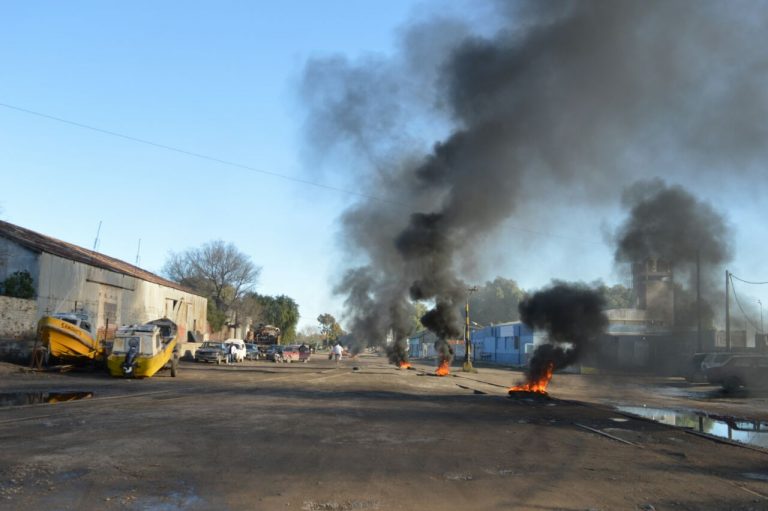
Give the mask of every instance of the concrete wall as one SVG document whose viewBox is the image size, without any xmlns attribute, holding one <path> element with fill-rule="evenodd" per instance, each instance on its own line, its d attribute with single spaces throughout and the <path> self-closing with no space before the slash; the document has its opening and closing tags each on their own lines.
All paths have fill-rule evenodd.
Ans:
<svg viewBox="0 0 768 511">
<path fill-rule="evenodd" d="M 35 300 L 31 300 L 0 296 L 0 339 L 5 340 L 16 339 L 34 339 L 36 335 L 37 321 L 37 304 Z"/>
<path fill-rule="evenodd" d="M 0 296 L 0 359 L 21 362 L 27 361 L 36 337 L 37 319 L 37 304 L 35 300 L 30 300 Z"/>
</svg>

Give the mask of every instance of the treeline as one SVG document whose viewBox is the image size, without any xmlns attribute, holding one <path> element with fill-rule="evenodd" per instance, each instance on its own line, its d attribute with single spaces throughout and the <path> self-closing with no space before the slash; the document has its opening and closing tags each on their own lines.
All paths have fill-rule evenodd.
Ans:
<svg viewBox="0 0 768 511">
<path fill-rule="evenodd" d="M 285 342 L 292 342 L 296 335 L 296 326 L 300 316 L 297 302 L 285 295 L 271 296 L 258 294 L 255 289 L 262 268 L 254 264 L 249 256 L 239 251 L 233 243 L 226 243 L 221 240 L 215 240 L 196 248 L 192 248 L 180 253 L 171 252 L 161 272 L 169 279 L 191 289 L 196 293 L 208 299 L 207 319 L 212 332 L 218 332 L 225 326 L 238 326 L 249 317 L 255 324 L 262 323 L 274 325 L 280 328 Z"/>
</svg>

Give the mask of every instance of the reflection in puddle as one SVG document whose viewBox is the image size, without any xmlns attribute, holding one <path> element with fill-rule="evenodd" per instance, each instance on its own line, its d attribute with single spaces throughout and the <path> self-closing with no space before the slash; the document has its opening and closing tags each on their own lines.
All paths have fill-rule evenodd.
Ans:
<svg viewBox="0 0 768 511">
<path fill-rule="evenodd" d="M 94 392 L 77 391 L 71 392 L 24 392 L 0 393 L 0 407 L 29 405 L 31 404 L 56 403 L 84 399 L 91 398 L 94 396 Z"/>
<path fill-rule="evenodd" d="M 627 406 L 620 406 L 615 408 L 623 412 L 651 419 L 660 423 L 687 428 L 700 432 L 723 438 L 761 447 L 768 448 L 768 422 L 762 421 L 753 421 L 724 416 L 708 415 L 701 412 L 685 411 L 680 411 L 668 409 Z"/>
</svg>

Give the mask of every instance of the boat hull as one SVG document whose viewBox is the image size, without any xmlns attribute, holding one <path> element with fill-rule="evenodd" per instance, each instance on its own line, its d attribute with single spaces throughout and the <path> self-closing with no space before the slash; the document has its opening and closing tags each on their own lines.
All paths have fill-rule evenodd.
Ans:
<svg viewBox="0 0 768 511">
<path fill-rule="evenodd" d="M 103 355 L 103 350 L 98 342 L 86 331 L 68 322 L 54 317 L 47 316 L 40 319 L 38 326 L 39 335 L 44 345 L 48 348 L 50 355 L 61 359 L 82 360 L 93 360 L 99 358 Z"/>
<path fill-rule="evenodd" d="M 178 336 L 167 343 L 163 350 L 152 356 L 140 355 L 136 357 L 135 366 L 133 372 L 130 376 L 137 378 L 144 378 L 151 377 L 167 364 L 172 359 L 177 342 Z M 121 377 L 125 376 L 122 366 L 126 357 L 124 354 L 118 355 L 113 354 L 108 357 L 107 364 L 108 369 L 111 375 L 115 377 Z"/>
</svg>

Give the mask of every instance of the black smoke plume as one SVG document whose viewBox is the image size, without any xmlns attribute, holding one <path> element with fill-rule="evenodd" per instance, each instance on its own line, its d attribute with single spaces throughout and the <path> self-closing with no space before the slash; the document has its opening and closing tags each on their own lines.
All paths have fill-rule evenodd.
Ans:
<svg viewBox="0 0 768 511">
<path fill-rule="evenodd" d="M 624 191 L 623 204 L 628 211 L 628 217 L 617 230 L 615 258 L 619 263 L 643 263 L 650 257 L 671 263 L 675 280 L 675 322 L 678 327 L 693 326 L 696 322 L 695 283 L 697 257 L 701 266 L 702 313 L 706 323 L 711 323 L 713 312 L 712 304 L 717 300 L 719 274 L 732 255 L 730 227 L 722 215 L 709 204 L 698 199 L 680 185 L 668 185 L 660 179 L 636 182 Z"/>
<path fill-rule="evenodd" d="M 322 166 L 318 155 L 344 163 L 350 185 L 365 196 L 343 214 L 341 238 L 348 255 L 338 292 L 347 297 L 345 325 L 358 338 L 370 343 L 381 343 L 391 329 L 402 340 L 410 331 L 407 311 L 413 299 L 433 304 L 430 326 L 439 337 L 462 330 L 455 311 L 465 299 L 464 276 L 480 271 L 482 243 L 510 238 L 499 235 L 507 219 L 514 216 L 516 223 L 545 222 L 542 207 L 553 212 L 609 206 L 619 191 L 638 176 L 661 172 L 677 181 L 704 183 L 731 177 L 734 169 L 759 177 L 760 163 L 768 159 L 768 47 L 754 43 L 763 39 L 768 25 L 768 8 L 734 8 L 731 2 L 650 0 L 510 1 L 472 1 L 472 16 L 443 12 L 404 27 L 395 56 L 368 55 L 356 61 L 340 56 L 311 59 L 305 67 L 301 91 L 309 112 L 306 125 L 314 169 Z"/>
<path fill-rule="evenodd" d="M 399 366 L 408 362 L 408 357 L 407 344 L 405 340 L 397 339 L 385 349 L 390 363 Z"/>
<path fill-rule="evenodd" d="M 452 348 L 445 339 L 440 339 L 440 338 L 435 341 L 434 346 L 437 356 L 438 365 L 442 367 L 444 365 L 449 368 L 453 360 L 454 352 Z"/>
<path fill-rule="evenodd" d="M 547 342 L 538 346 L 534 352 L 527 373 L 528 382 L 539 381 L 545 374 L 550 364 L 555 371 L 566 367 L 576 362 L 594 340 L 604 331 L 609 322 L 603 311 L 605 302 L 602 294 L 582 284 L 568 284 L 560 283 L 535 293 L 521 302 L 518 308 L 522 322 L 536 330 L 544 330 L 547 335 Z"/>
</svg>

